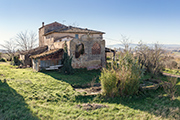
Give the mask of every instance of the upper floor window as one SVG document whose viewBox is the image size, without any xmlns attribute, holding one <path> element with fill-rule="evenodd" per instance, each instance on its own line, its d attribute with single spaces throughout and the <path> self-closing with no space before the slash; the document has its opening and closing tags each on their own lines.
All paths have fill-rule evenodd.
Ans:
<svg viewBox="0 0 180 120">
<path fill-rule="evenodd" d="M 82 55 L 83 55 L 85 51 L 84 50 L 84 44 L 82 43 L 78 44 L 76 44 L 75 54 L 75 58 L 79 58 L 81 54 Z"/>
<path fill-rule="evenodd" d="M 78 39 L 79 38 L 78 34 L 75 34 L 75 38 Z"/>
<path fill-rule="evenodd" d="M 99 35 L 101 39 L 103 38 L 102 34 Z"/>
</svg>

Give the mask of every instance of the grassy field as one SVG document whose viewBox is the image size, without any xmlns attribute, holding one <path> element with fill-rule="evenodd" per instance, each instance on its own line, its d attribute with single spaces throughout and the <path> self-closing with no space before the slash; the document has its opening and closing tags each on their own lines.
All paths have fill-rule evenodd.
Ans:
<svg viewBox="0 0 180 120">
<path fill-rule="evenodd" d="M 180 52 L 173 52 L 174 55 L 179 56 L 180 56 Z"/>
<path fill-rule="evenodd" d="M 162 72 L 174 75 L 180 76 L 180 70 L 178 69 L 171 69 L 173 70 L 169 69 L 166 69 Z"/>
<path fill-rule="evenodd" d="M 43 71 L 43 73 L 52 77 L 58 80 L 60 80 L 70 84 L 73 87 L 90 87 L 90 83 L 92 82 L 97 83 L 99 82 L 99 79 L 98 78 L 100 74 L 100 70 L 94 70 L 88 71 L 85 69 L 76 69 L 75 68 L 74 73 L 73 75 L 64 75 L 64 74 L 57 71 Z"/>
<path fill-rule="evenodd" d="M 39 119 L 49 119 L 60 120 L 67 119 L 107 119 L 107 120 L 116 119 L 118 120 L 123 119 L 180 119 L 180 80 L 178 80 L 176 97 L 173 101 L 168 98 L 161 88 L 156 91 L 147 92 L 145 95 L 135 96 L 124 98 L 107 98 L 100 95 L 93 95 L 87 96 L 81 93 L 75 91 L 72 86 L 78 87 L 79 86 L 85 86 L 101 73 L 100 71 L 96 71 L 76 70 L 74 75 L 69 75 L 71 76 L 61 74 L 55 71 L 49 72 L 36 72 L 29 68 L 25 69 L 16 69 L 16 67 L 6 64 L 0 64 L 0 120 L 8 119 L 26 119 L 24 120 L 30 119 L 34 120 Z M 81 105 L 85 103 L 93 104 L 91 103 L 107 106 L 97 109 L 87 109 Z M 95 81 L 98 82 L 98 80 Z"/>
</svg>

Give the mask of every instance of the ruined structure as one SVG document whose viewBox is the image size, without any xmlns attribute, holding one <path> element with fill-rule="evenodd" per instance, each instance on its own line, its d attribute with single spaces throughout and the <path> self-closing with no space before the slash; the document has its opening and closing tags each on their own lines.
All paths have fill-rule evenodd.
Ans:
<svg viewBox="0 0 180 120">
<path fill-rule="evenodd" d="M 25 66 L 30 65 L 28 66 L 32 66 L 32 62 L 30 56 L 43 53 L 44 52 L 48 50 L 48 46 L 45 45 L 45 46 L 35 48 L 27 51 L 21 52 L 19 58 L 20 56 L 20 60 L 21 60 L 23 65 Z"/>
<path fill-rule="evenodd" d="M 42 26 L 43 27 L 39 28 L 39 47 L 48 46 L 48 51 L 45 53 L 43 53 L 31 56 L 33 63 L 33 68 L 37 70 L 38 71 L 43 67 L 53 66 L 61 64 L 61 62 L 60 62 L 62 58 L 64 45 L 65 41 L 66 41 L 68 49 L 68 54 L 73 57 L 72 60 L 72 67 L 75 68 L 97 69 L 103 66 L 105 66 L 106 62 L 105 61 L 105 40 L 103 40 L 103 36 L 104 32 L 103 32 L 92 30 L 69 26 L 66 26 L 57 22 L 56 22 L 49 24 L 45 25 L 42 22 Z"/>
</svg>

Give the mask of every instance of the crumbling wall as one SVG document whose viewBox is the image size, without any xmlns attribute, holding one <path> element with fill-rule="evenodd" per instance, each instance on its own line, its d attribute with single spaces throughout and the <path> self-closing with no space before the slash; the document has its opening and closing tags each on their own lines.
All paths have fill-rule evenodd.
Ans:
<svg viewBox="0 0 180 120">
<path fill-rule="evenodd" d="M 70 41 L 70 54 L 73 58 L 72 60 L 72 64 L 73 68 L 86 68 L 90 70 L 91 69 L 99 69 L 100 67 L 104 67 L 106 63 L 105 60 L 105 41 L 103 39 L 97 38 L 92 37 L 92 36 L 85 35 L 79 39 L 74 39 Z M 81 54 L 77 59 L 75 55 L 77 51 L 77 47 L 79 44 L 83 44 L 84 46 L 84 52 L 80 51 L 84 54 Z M 93 51 L 94 50 L 96 51 Z"/>
</svg>

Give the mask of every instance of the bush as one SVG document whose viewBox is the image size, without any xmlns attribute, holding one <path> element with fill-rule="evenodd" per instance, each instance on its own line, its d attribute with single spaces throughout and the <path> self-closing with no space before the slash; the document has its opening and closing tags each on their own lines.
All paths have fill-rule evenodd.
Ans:
<svg viewBox="0 0 180 120">
<path fill-rule="evenodd" d="M 102 88 L 104 94 L 110 97 L 113 97 L 118 95 L 118 89 L 116 83 L 117 85 L 117 80 L 116 71 L 113 69 L 106 69 L 104 68 L 101 73 L 101 74 L 100 78 L 99 78 L 101 82 Z"/>
<path fill-rule="evenodd" d="M 178 63 L 176 61 L 172 61 L 172 68 L 177 68 Z"/>
<path fill-rule="evenodd" d="M 132 54 L 131 54 L 128 52 L 127 51 L 124 55 L 120 56 L 119 61 L 119 66 L 116 61 L 109 68 L 105 69 L 103 69 L 101 74 L 100 79 L 102 87 L 103 94 L 104 94 L 110 97 L 121 96 L 125 96 L 137 94 L 139 89 L 140 78 L 143 74 L 143 70 L 138 64 L 137 60 L 133 58 Z"/>
<path fill-rule="evenodd" d="M 20 61 L 18 56 L 14 56 L 12 62 L 11 60 L 11 65 L 19 65 L 23 63 Z"/>
<path fill-rule="evenodd" d="M 110 57 L 106 57 L 106 60 L 111 60 L 111 58 Z"/>
<path fill-rule="evenodd" d="M 176 91 L 176 88 L 177 78 L 173 77 L 175 78 L 172 77 L 169 77 L 167 82 L 163 82 L 162 87 L 163 85 L 164 90 L 171 99 L 174 99 L 174 95 Z"/>
<path fill-rule="evenodd" d="M 0 61 L 1 62 L 5 62 L 8 61 L 4 58 L 1 58 Z"/>
<path fill-rule="evenodd" d="M 65 40 L 64 53 L 63 63 L 62 72 L 65 74 L 73 74 L 74 72 L 74 71 L 71 64 L 72 62 L 72 56 L 71 58 L 68 54 L 66 41 Z"/>
<path fill-rule="evenodd" d="M 166 68 L 173 69 L 173 68 L 176 69 L 178 68 L 178 63 L 177 62 L 172 60 L 169 60 L 165 62 L 165 64 Z"/>
<path fill-rule="evenodd" d="M 151 75 L 151 77 L 154 77 L 158 75 L 162 74 L 162 71 L 164 68 L 165 57 L 164 52 L 158 44 L 153 44 L 155 45 L 151 48 L 146 45 L 145 45 L 141 43 L 140 43 L 136 49 L 136 55 L 137 53 L 136 57 L 140 60 L 138 60 L 139 65 L 144 66 L 146 70 L 146 71 L 144 72 L 152 74 Z"/>
</svg>

